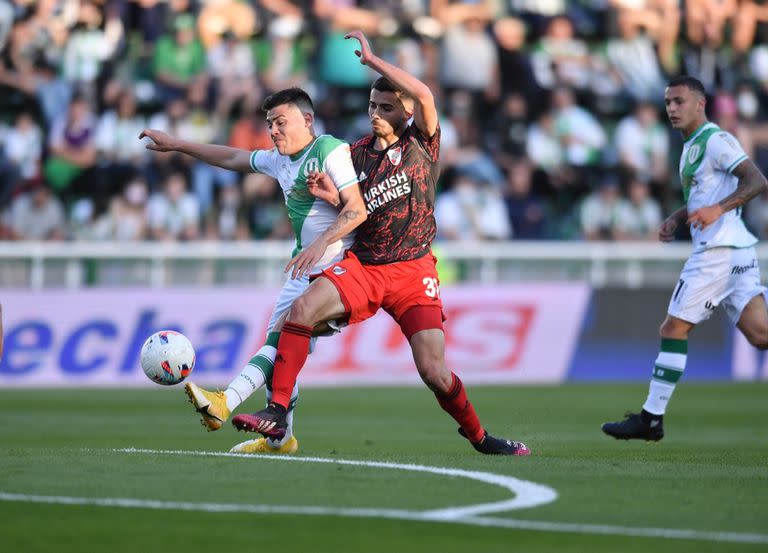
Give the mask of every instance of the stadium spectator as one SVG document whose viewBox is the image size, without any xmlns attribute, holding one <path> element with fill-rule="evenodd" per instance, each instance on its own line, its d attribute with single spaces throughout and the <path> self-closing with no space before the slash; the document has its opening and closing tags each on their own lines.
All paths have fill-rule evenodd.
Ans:
<svg viewBox="0 0 768 553">
<path fill-rule="evenodd" d="M 21 194 L 14 199 L 10 207 L 5 225 L 9 230 L 9 238 L 13 240 L 60 240 L 65 238 L 66 232 L 66 219 L 63 205 L 59 199 L 54 195 L 49 187 L 38 183 L 27 192 Z"/>
<path fill-rule="evenodd" d="M 122 22 L 114 11 L 107 11 L 106 18 L 96 3 L 92 1 L 81 1 L 76 22 L 70 33 L 63 51 L 62 60 L 62 74 L 67 81 L 73 84 L 77 90 L 88 95 L 91 100 L 96 100 L 96 81 L 102 73 L 104 63 L 115 55 L 122 41 L 124 32 Z"/>
<path fill-rule="evenodd" d="M 722 129 L 734 135 L 741 145 L 743 150 L 749 157 L 753 157 L 755 148 L 754 141 L 750 128 L 742 123 L 739 116 L 737 101 L 729 92 L 718 92 L 713 99 L 713 121 Z"/>
<path fill-rule="evenodd" d="M 4 144 L 5 155 L 12 167 L 13 171 L 22 182 L 30 182 L 40 178 L 43 147 L 43 136 L 42 131 L 33 118 L 31 113 L 24 111 L 17 115 L 14 126 L 5 133 Z M 13 189 L 16 183 L 9 183 Z"/>
<path fill-rule="evenodd" d="M 45 120 L 45 128 L 50 129 L 57 117 L 66 111 L 71 101 L 73 89 L 72 84 L 57 74 L 57 67 L 43 57 L 39 57 L 34 62 L 31 69 L 24 71 L 9 70 L 0 62 L 0 85 L 21 91 L 25 95 L 38 106 Z"/>
<path fill-rule="evenodd" d="M 445 112 L 440 114 L 443 168 L 457 167 L 503 188 L 506 174 L 520 156 L 527 156 L 535 166 L 536 190 L 553 210 L 548 237 L 569 238 L 568 223 L 579 220 L 579 205 L 604 167 L 649 181 L 653 196 L 668 202 L 670 189 L 678 184 L 666 136 L 640 122 L 657 104 L 665 75 L 683 71 L 715 84 L 712 119 L 735 136 L 760 168 L 768 167 L 768 11 L 761 0 L 588 0 L 570 3 L 559 0 L 462 1 L 318 0 L 309 3 L 290 0 L 194 0 L 65 0 L 0 2 L 0 46 L 4 29 L 8 37 L 0 67 L 0 120 L 12 125 L 19 113 L 30 113 L 46 146 L 40 155 L 32 136 L 13 129 L 4 137 L 0 163 L 0 205 L 8 206 L 16 189 L 20 158 L 42 160 L 43 176 L 67 204 L 79 198 L 91 199 L 88 216 L 99 221 L 135 166 L 147 177 L 151 192 L 157 190 L 172 161 L 186 164 L 205 214 L 221 191 L 240 177 L 203 171 L 159 151 L 133 158 L 130 123 L 117 115 L 114 82 L 135 92 L 134 121 L 164 109 L 164 125 L 149 123 L 177 135 L 213 132 L 219 142 L 229 139 L 245 149 L 266 147 L 257 106 L 263 92 L 296 85 L 308 87 L 317 99 L 316 130 L 341 136 L 351 142 L 367 131 L 367 120 L 359 117 L 368 96 L 369 71 L 348 55 L 352 47 L 341 38 L 347 29 L 363 26 L 385 48 L 384 55 L 429 85 Z M 72 164 L 51 145 L 74 95 L 86 97 L 98 123 L 96 133 L 97 163 Z M 569 87 L 573 109 L 549 111 L 551 97 Z"/>
<path fill-rule="evenodd" d="M 451 188 L 437 197 L 434 209 L 439 239 L 455 241 L 482 240 L 501 240 L 510 238 L 512 234 L 507 211 L 498 188 L 486 181 L 481 180 L 472 173 L 459 171 L 455 177 Z"/>
<path fill-rule="evenodd" d="M 586 109 L 576 104 L 574 92 L 570 88 L 564 87 L 559 87 L 553 91 L 554 124 L 555 132 L 564 150 L 565 160 L 567 164 L 578 167 L 592 166 L 601 161 L 602 149 L 606 142 L 606 134 L 600 122 Z"/>
<path fill-rule="evenodd" d="M 604 47 L 604 54 L 612 71 L 618 76 L 621 89 L 626 95 L 636 100 L 647 101 L 658 100 L 658 92 L 665 84 L 664 77 L 654 43 L 651 37 L 641 31 L 640 27 L 633 22 L 631 18 L 619 16 L 619 36 L 608 40 Z"/>
<path fill-rule="evenodd" d="M 220 189 L 218 199 L 205 215 L 205 238 L 228 241 L 237 240 L 244 240 L 250 237 L 246 212 L 242 200 L 242 195 L 239 186 L 230 186 Z"/>
<path fill-rule="evenodd" d="M 129 87 L 117 91 L 117 104 L 114 109 L 104 112 L 99 119 L 96 131 L 95 145 L 99 156 L 99 164 L 103 172 L 108 173 L 102 177 L 115 181 L 120 188 L 129 177 L 139 169 L 143 169 L 147 158 L 146 151 L 141 142 L 135 139 L 146 126 L 145 118 L 137 112 L 137 104 L 135 95 Z"/>
<path fill-rule="evenodd" d="M 205 49 L 209 52 L 223 41 L 227 40 L 242 41 L 246 40 L 253 35 L 257 27 L 257 16 L 250 2 L 242 2 L 238 0 L 211 0 L 203 2 L 198 18 L 198 27 L 200 39 Z"/>
<path fill-rule="evenodd" d="M 165 102 L 181 97 L 185 97 L 191 85 L 198 81 L 207 81 L 205 52 L 203 47 L 196 35 L 194 19 L 191 14 L 178 14 L 174 20 L 172 33 L 165 34 L 158 40 L 154 50 L 153 62 L 154 76 L 157 86 L 160 101 Z"/>
<path fill-rule="evenodd" d="M 200 234 L 200 208 L 197 198 L 187 191 L 188 180 L 184 172 L 176 170 L 169 173 L 164 180 L 162 190 L 152 195 L 149 200 L 147 207 L 147 213 L 150 237 L 157 240 L 169 241 L 182 240 L 192 240 L 198 238 Z"/>
<path fill-rule="evenodd" d="M 561 86 L 565 86 L 583 89 L 589 85 L 591 60 L 587 44 L 575 35 L 571 21 L 566 16 L 556 16 L 548 23 L 545 34 L 537 43 L 534 48 L 531 59 L 535 77 L 538 85 L 549 90 Z"/>
<path fill-rule="evenodd" d="M 97 152 L 95 138 L 97 121 L 86 98 L 78 95 L 72 101 L 67 112 L 60 115 L 53 125 L 48 139 L 49 155 L 44 167 L 44 175 L 47 182 L 59 193 L 67 197 L 74 195 L 87 195 L 90 191 L 87 183 L 80 181 L 79 185 L 75 181 L 96 163 Z"/>
<path fill-rule="evenodd" d="M 228 145 L 235 148 L 246 150 L 271 149 L 273 146 L 263 113 L 260 108 L 260 98 L 249 98 L 241 101 L 241 113 L 239 118 L 234 122 L 229 135 Z"/>
<path fill-rule="evenodd" d="M 208 71 L 212 79 L 212 84 L 215 90 L 217 108 L 216 112 L 221 117 L 227 117 L 234 103 L 240 100 L 247 102 L 255 102 L 262 95 L 259 83 L 256 77 L 256 69 L 251 48 L 246 42 L 240 39 L 231 31 L 226 31 L 222 35 L 220 40 L 208 50 L 207 57 Z"/>
<path fill-rule="evenodd" d="M 635 107 L 632 113 L 621 120 L 616 127 L 614 141 L 620 167 L 627 173 L 636 174 L 640 178 L 648 182 L 653 182 L 660 186 L 665 185 L 668 177 L 669 157 L 669 134 L 664 125 L 660 122 L 657 109 L 654 104 L 647 102 L 639 102 Z"/>
<path fill-rule="evenodd" d="M 547 207 L 543 199 L 533 192 L 534 169 L 530 161 L 521 157 L 511 164 L 507 172 L 506 185 L 504 192 L 504 201 L 513 237 L 518 240 L 539 240 L 547 237 L 546 221 Z"/>
<path fill-rule="evenodd" d="M 268 27 L 267 38 L 259 42 L 257 53 L 258 65 L 260 69 L 260 77 L 266 88 L 271 91 L 280 90 L 297 86 L 308 87 L 308 75 L 311 41 L 306 40 L 300 33 L 302 29 L 302 20 L 292 16 L 285 16 L 272 21 Z"/>
<path fill-rule="evenodd" d="M 266 175 L 258 173 L 249 173 L 243 177 L 243 207 L 245 211 L 248 226 L 251 237 L 257 239 L 287 239 L 293 237 L 293 230 L 285 211 L 283 194 L 276 180 Z"/>
<path fill-rule="evenodd" d="M 650 189 L 647 182 L 633 175 L 629 180 L 627 187 L 627 193 L 628 199 L 622 199 L 619 203 L 617 210 L 617 220 L 615 226 L 615 240 L 643 240 L 654 241 L 658 239 L 658 232 L 663 219 L 660 205 L 650 194 Z"/>
<path fill-rule="evenodd" d="M 500 92 L 501 96 L 505 98 L 514 93 L 522 94 L 533 113 L 538 113 L 544 108 L 542 90 L 537 86 L 529 56 L 525 49 L 526 36 L 527 32 L 524 24 L 521 20 L 510 17 L 505 17 L 494 22 L 492 29 L 497 48 Z"/>
<path fill-rule="evenodd" d="M 528 131 L 528 108 L 525 96 L 515 92 L 505 97 L 488 125 L 488 131 L 483 137 L 485 149 L 493 154 L 496 162 L 501 168 L 508 168 L 513 160 L 525 155 L 526 151 Z"/>
<path fill-rule="evenodd" d="M 125 186 L 122 194 L 114 198 L 110 204 L 109 211 L 96 221 L 95 236 L 101 239 L 120 241 L 132 241 L 143 240 L 148 237 L 147 203 L 148 195 L 148 185 L 142 177 L 136 175 Z"/>
<path fill-rule="evenodd" d="M 479 116 L 481 125 L 487 120 L 491 106 L 498 100 L 500 93 L 497 49 L 492 39 L 484 30 L 491 17 L 490 10 L 485 2 L 449 4 L 446 0 L 433 0 L 432 7 L 435 17 L 443 22 L 446 28 L 442 40 L 440 81 L 449 96 L 458 89 L 470 93 L 472 98 L 471 110 Z"/>
<path fill-rule="evenodd" d="M 580 221 L 581 231 L 584 239 L 592 241 L 597 240 L 613 240 L 617 238 L 623 201 L 621 197 L 619 180 L 614 175 L 608 174 L 602 178 L 596 190 L 589 194 L 584 200 L 580 208 Z"/>
</svg>

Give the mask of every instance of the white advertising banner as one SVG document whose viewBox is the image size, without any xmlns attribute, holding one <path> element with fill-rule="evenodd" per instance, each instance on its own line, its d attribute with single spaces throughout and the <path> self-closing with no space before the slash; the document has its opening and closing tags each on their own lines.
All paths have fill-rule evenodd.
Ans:
<svg viewBox="0 0 768 553">
<path fill-rule="evenodd" d="M 0 367 L 0 387 L 110 386 L 114 387 L 157 386 L 145 377 L 139 366 L 139 351 L 146 337 L 160 329 L 177 329 L 188 336 L 196 348 L 197 360 L 191 379 L 202 384 L 223 386 L 234 377 L 264 341 L 266 327 L 278 289 L 221 288 L 217 289 L 104 289 L 61 291 L 0 290 L 5 325 L 5 351 Z M 468 383 L 560 382 L 565 379 L 579 337 L 590 294 L 587 284 L 517 284 L 505 286 L 452 286 L 441 290 L 445 306 L 446 354 L 449 366 Z M 420 384 L 407 342 L 387 313 L 380 312 L 374 318 L 344 330 L 340 335 L 321 339 L 299 378 L 303 385 L 326 385 Z"/>
</svg>

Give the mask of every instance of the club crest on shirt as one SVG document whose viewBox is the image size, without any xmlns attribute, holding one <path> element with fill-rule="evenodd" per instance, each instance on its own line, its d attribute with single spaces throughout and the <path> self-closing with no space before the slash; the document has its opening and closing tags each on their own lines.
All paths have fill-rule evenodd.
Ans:
<svg viewBox="0 0 768 553">
<path fill-rule="evenodd" d="M 687 157 L 689 163 L 692 164 L 696 163 L 698 157 L 701 152 L 701 147 L 697 144 L 695 144 L 690 147 Z"/>
<path fill-rule="evenodd" d="M 387 155 L 390 161 L 393 165 L 397 166 L 401 163 L 402 157 L 402 151 L 400 147 L 396 147 L 388 150 Z"/>
<path fill-rule="evenodd" d="M 335 266 L 333 269 L 333 273 L 338 276 L 342 275 L 342 274 L 346 273 L 346 269 L 340 266 Z"/>
<path fill-rule="evenodd" d="M 318 158 L 315 157 L 310 159 L 305 162 L 303 172 L 305 177 L 311 173 L 320 171 L 320 164 Z"/>
</svg>

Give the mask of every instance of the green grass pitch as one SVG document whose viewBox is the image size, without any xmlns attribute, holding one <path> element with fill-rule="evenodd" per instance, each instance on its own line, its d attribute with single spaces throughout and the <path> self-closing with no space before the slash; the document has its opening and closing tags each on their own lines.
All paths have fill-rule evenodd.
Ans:
<svg viewBox="0 0 768 553">
<path fill-rule="evenodd" d="M 425 511 L 509 500 L 513 494 L 498 486 L 455 476 L 334 463 L 292 462 L 276 459 L 116 451 L 123 448 L 193 452 L 223 452 L 249 436 L 227 425 L 219 432 L 205 433 L 180 387 L 133 390 L 0 390 L 0 495 L 0 550 L 8 552 L 163 552 L 212 551 L 218 553 L 262 551 L 422 553 L 439 552 L 739 552 L 768 551 L 768 384 L 696 384 L 681 383 L 665 421 L 667 436 L 660 444 L 617 442 L 599 432 L 600 422 L 619 418 L 627 408 L 638 408 L 646 392 L 646 384 L 495 387 L 470 387 L 469 394 L 490 432 L 524 441 L 534 450 L 530 458 L 488 458 L 474 452 L 426 389 L 303 389 L 296 417 L 299 456 L 444 467 L 509 476 L 555 489 L 557 500 L 532 508 L 480 515 L 491 519 L 490 525 L 337 515 L 322 509 Z M 139 500 L 130 506 L 93 504 L 118 500 Z M 290 509 L 319 508 L 321 514 L 294 514 Z M 263 402 L 261 394 L 244 407 L 253 411 Z M 282 513 L 247 512 L 278 506 Z M 45 502 L 29 502 L 30 496 L 43 496 Z M 650 530 L 651 536 L 632 535 Z"/>
</svg>

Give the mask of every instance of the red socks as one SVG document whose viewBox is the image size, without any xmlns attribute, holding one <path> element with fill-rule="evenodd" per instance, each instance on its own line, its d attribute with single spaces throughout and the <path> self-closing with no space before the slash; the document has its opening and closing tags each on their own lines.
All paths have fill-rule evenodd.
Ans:
<svg viewBox="0 0 768 553">
<path fill-rule="evenodd" d="M 280 333 L 272 381 L 272 401 L 281 405 L 287 409 L 290 401 L 290 397 L 299 373 L 306 361 L 309 350 L 309 345 L 313 329 L 310 327 L 289 322 L 285 322 Z"/>
<path fill-rule="evenodd" d="M 452 372 L 452 384 L 450 389 L 446 395 L 435 394 L 438 402 L 442 408 L 448 413 L 457 421 L 469 440 L 474 443 L 480 442 L 483 438 L 485 432 L 473 407 L 468 399 L 462 381 Z"/>
</svg>

